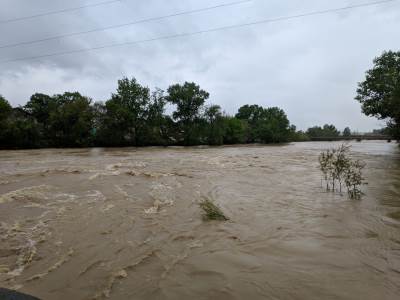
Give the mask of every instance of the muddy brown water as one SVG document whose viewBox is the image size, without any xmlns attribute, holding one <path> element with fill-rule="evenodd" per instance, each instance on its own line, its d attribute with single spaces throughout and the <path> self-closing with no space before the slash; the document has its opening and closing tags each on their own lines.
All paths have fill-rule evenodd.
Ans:
<svg viewBox="0 0 400 300">
<path fill-rule="evenodd" d="M 336 143 L 301 143 L 279 146 L 263 146 L 204 148 L 86 149 L 11 151 L 0 151 L 0 286 L 14 289 L 45 299 L 372 299 L 400 299 L 400 149 L 395 143 L 371 142 L 352 143 L 352 154 L 368 163 L 364 174 L 370 184 L 363 188 L 365 195 L 361 201 L 351 200 L 345 195 L 327 193 L 321 186 L 321 178 L 318 168 L 318 156 L 321 150 L 331 147 Z M 231 220 L 227 222 L 204 222 L 198 203 L 205 198 L 215 201 Z"/>
</svg>

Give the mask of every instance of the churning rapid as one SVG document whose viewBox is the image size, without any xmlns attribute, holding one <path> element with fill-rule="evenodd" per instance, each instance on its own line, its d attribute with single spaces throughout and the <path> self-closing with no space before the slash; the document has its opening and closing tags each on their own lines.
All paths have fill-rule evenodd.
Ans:
<svg viewBox="0 0 400 300">
<path fill-rule="evenodd" d="M 349 200 L 346 194 L 327 193 L 321 186 L 321 176 L 318 167 L 318 154 L 337 143 L 302 143 L 279 146 L 262 146 L 206 148 L 81 149 L 59 150 L 0 151 L 0 287 L 15 289 L 43 299 L 336 299 L 400 299 L 400 151 L 397 145 L 380 142 L 352 143 L 352 154 L 366 162 L 365 176 L 369 184 L 363 188 L 365 193 L 362 200 Z M 203 222 L 199 201 L 206 198 L 214 201 L 231 220 L 225 222 Z"/>
</svg>

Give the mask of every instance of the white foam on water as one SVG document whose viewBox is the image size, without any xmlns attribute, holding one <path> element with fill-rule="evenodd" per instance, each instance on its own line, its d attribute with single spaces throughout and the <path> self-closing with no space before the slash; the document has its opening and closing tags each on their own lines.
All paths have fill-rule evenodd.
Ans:
<svg viewBox="0 0 400 300">
<path fill-rule="evenodd" d="M 106 199 L 105 195 L 101 192 L 97 190 L 92 190 L 94 191 L 88 191 L 86 195 L 83 196 L 86 198 L 90 198 L 89 202 L 92 203 L 100 201 L 100 202 L 104 202 Z"/>
<path fill-rule="evenodd" d="M 93 180 L 99 178 L 97 177 L 108 176 L 116 176 L 120 175 L 120 172 L 118 171 L 114 171 L 110 172 L 98 172 L 91 176 L 90 175 L 88 179 L 92 181 Z"/>
<path fill-rule="evenodd" d="M 44 193 L 52 190 L 52 187 L 47 185 L 41 185 L 39 186 L 34 186 L 23 188 L 13 191 L 7 193 L 0 196 L 0 205 L 1 203 L 5 203 L 22 200 L 21 201 L 27 200 L 31 203 L 31 200 L 39 200 L 48 199 L 48 198 Z"/>
<path fill-rule="evenodd" d="M 37 274 L 29 278 L 28 281 L 31 281 L 40 279 L 54 271 L 59 268 L 64 264 L 70 260 L 74 253 L 74 249 L 71 248 L 64 256 L 63 255 L 59 261 L 58 261 L 44 272 L 43 273 Z"/>
<path fill-rule="evenodd" d="M 157 183 L 151 187 L 151 191 L 149 193 L 150 196 L 154 199 L 153 206 L 147 209 L 145 209 L 145 213 L 148 214 L 155 214 L 161 212 L 163 207 L 169 206 L 173 206 L 174 204 L 174 200 L 173 189 L 172 187 L 165 184 Z"/>
<path fill-rule="evenodd" d="M 102 209 L 101 207 L 101 211 L 104 213 L 107 212 L 111 210 L 116 206 L 112 204 L 107 204 L 109 205 L 105 205 Z"/>
</svg>

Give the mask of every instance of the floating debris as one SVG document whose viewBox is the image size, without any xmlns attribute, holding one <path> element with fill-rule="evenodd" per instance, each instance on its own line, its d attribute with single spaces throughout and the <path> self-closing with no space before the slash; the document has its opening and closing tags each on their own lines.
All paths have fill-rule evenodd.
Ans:
<svg viewBox="0 0 400 300">
<path fill-rule="evenodd" d="M 224 214 L 220 208 L 214 204 L 211 200 L 207 199 L 205 199 L 200 203 L 200 207 L 204 210 L 203 219 L 207 221 L 212 220 L 225 221 L 229 220 Z"/>
</svg>

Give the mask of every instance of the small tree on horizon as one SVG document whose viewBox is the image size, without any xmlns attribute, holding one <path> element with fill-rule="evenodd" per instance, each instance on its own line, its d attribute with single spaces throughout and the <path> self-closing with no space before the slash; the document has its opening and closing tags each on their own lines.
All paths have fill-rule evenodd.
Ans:
<svg viewBox="0 0 400 300">
<path fill-rule="evenodd" d="M 352 133 L 351 134 L 351 129 L 348 127 L 346 127 L 343 131 L 343 136 L 346 137 L 350 137 Z"/>
</svg>

